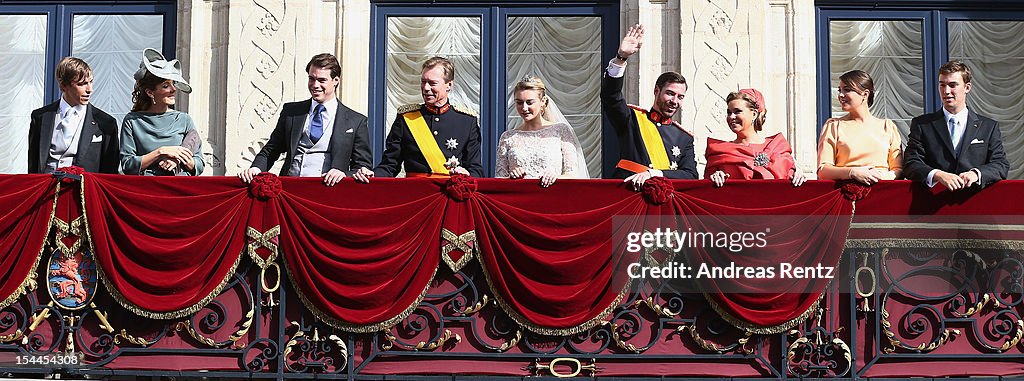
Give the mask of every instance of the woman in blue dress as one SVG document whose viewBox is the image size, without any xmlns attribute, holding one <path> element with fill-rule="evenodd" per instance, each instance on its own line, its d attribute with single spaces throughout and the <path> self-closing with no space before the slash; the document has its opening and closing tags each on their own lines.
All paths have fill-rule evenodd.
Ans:
<svg viewBox="0 0 1024 381">
<path fill-rule="evenodd" d="M 145 49 L 139 70 L 135 74 L 136 84 L 132 95 L 133 101 L 132 111 L 126 115 L 121 130 L 120 164 L 122 174 L 160 176 L 189 175 L 193 176 L 201 174 L 204 168 L 201 139 L 191 118 L 188 114 L 173 109 L 178 91 L 190 93 L 191 88 L 182 76 L 179 62 L 175 60 L 168 61 L 155 49 Z"/>
</svg>

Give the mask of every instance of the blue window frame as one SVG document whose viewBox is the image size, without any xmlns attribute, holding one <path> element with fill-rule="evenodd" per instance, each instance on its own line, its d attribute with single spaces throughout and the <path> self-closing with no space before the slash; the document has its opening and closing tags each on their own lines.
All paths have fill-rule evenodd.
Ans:
<svg viewBox="0 0 1024 381">
<path fill-rule="evenodd" d="M 45 104 L 56 101 L 60 94 L 59 88 L 52 74 L 59 59 L 71 54 L 72 33 L 74 16 L 79 15 L 159 15 L 163 17 L 163 53 L 169 59 L 174 58 L 176 25 L 176 11 L 175 0 L 152 0 L 130 1 L 109 0 L 77 1 L 10 1 L 0 0 L 0 15 L 47 15 L 47 30 L 45 76 L 46 84 L 44 94 Z"/>
<path fill-rule="evenodd" d="M 0 155 L 0 173 L 25 173 L 29 117 L 32 110 L 53 102 L 60 98 L 59 86 L 54 78 L 54 68 L 64 56 L 74 55 L 84 59 L 91 65 L 96 78 L 92 103 L 118 118 L 124 115 L 131 106 L 130 94 L 134 83 L 131 73 L 136 69 L 144 47 L 161 48 L 166 56 L 174 57 L 176 23 L 175 0 L 110 0 L 18 1 L 0 0 L 0 17 L 3 23 L 0 27 L 0 67 L 7 76 L 0 90 L 0 99 L 7 100 L 0 105 L 0 125 L 3 133 L 0 148 L 7 155 Z"/>
<path fill-rule="evenodd" d="M 940 110 L 941 104 L 937 96 L 937 68 L 950 58 L 949 23 L 959 21 L 1024 21 L 1024 2 L 1013 0 L 966 1 L 946 0 L 929 1 L 921 0 L 881 1 L 854 0 L 818 0 L 816 9 L 818 76 L 818 134 L 825 120 L 831 117 L 831 102 L 835 95 L 831 90 L 833 85 L 831 75 L 832 63 L 830 26 L 833 21 L 867 21 L 912 20 L 922 23 L 923 37 L 921 44 L 923 51 L 923 71 L 920 75 L 923 80 L 924 112 L 928 113 Z M 1017 93 L 1003 96 L 1024 97 L 1024 90 L 1014 89 Z"/>
<path fill-rule="evenodd" d="M 498 140 L 506 125 L 507 105 L 506 85 L 507 81 L 507 20 L 511 17 L 588 16 L 601 18 L 601 56 L 603 61 L 614 55 L 617 45 L 619 5 L 617 0 L 577 1 L 554 2 L 548 1 L 524 1 L 450 2 L 443 4 L 432 2 L 402 1 L 374 1 L 371 10 L 371 44 L 369 97 L 369 122 L 375 162 L 379 161 L 382 154 L 386 129 L 393 120 L 386 120 L 386 72 L 387 26 L 389 17 L 474 17 L 480 19 L 480 116 L 483 165 L 487 176 L 493 176 Z M 602 147 L 615 147 L 614 134 L 602 117 Z M 607 174 L 617 158 L 617 152 L 604 150 L 602 156 L 602 167 Z M 456 67 L 456 71 L 465 69 Z"/>
</svg>

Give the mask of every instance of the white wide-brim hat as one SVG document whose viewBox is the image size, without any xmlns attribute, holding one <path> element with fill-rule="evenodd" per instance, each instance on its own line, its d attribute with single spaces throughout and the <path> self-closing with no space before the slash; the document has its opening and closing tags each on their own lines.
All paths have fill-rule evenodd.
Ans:
<svg viewBox="0 0 1024 381">
<path fill-rule="evenodd" d="M 143 52 L 143 57 L 138 69 L 134 75 L 135 80 L 141 80 L 147 71 L 157 77 L 173 81 L 176 88 L 182 92 L 189 93 L 193 90 L 183 77 L 180 62 L 176 59 L 169 61 L 157 50 L 150 48 L 146 48 Z"/>
</svg>

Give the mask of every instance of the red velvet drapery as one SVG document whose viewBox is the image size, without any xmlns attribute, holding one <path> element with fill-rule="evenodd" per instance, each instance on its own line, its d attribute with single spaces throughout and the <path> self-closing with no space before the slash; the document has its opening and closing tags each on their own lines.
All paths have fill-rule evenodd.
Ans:
<svg viewBox="0 0 1024 381">
<path fill-rule="evenodd" d="M 41 256 L 55 202 L 54 194 L 58 181 L 47 175 L 24 175 L 22 176 L 0 176 L 0 215 L 0 308 L 8 306 L 25 292 L 26 282 L 34 270 L 37 262 Z"/>
<path fill-rule="evenodd" d="M 305 304 L 321 318 L 342 329 L 361 332 L 381 330 L 403 318 L 416 306 L 441 263 L 444 230 L 456 236 L 475 233 L 475 240 L 467 245 L 483 267 L 492 292 L 506 311 L 521 324 L 537 332 L 562 335 L 580 331 L 600 322 L 627 290 L 626 265 L 638 261 L 641 254 L 627 252 L 615 238 L 615 229 L 635 231 L 657 227 L 666 215 L 711 217 L 686 222 L 690 227 L 708 230 L 735 228 L 738 220 L 727 216 L 810 215 L 825 221 L 803 229 L 779 227 L 771 240 L 776 257 L 760 258 L 766 263 L 810 261 L 835 264 L 842 250 L 852 206 L 832 182 L 813 182 L 796 189 L 785 181 L 730 182 L 725 189 L 713 189 L 707 182 L 687 181 L 666 182 L 662 203 L 632 191 L 616 180 L 560 181 L 552 188 L 540 189 L 534 181 L 483 179 L 452 185 L 441 179 L 377 179 L 367 186 L 348 179 L 330 189 L 315 179 L 280 178 L 280 186 L 252 193 L 236 178 L 147 178 L 86 173 L 81 185 L 90 236 L 106 287 L 127 309 L 152 318 L 177 318 L 196 311 L 220 290 L 247 249 L 253 230 L 260 235 L 280 229 L 275 237 L 285 268 Z M 0 197 L 0 207 L 10 211 L 0 219 L 5 241 L 3 285 L 0 301 L 15 294 L 10 286 L 24 280 L 34 259 L 25 256 L 41 251 L 55 180 L 45 176 L 0 177 L 0 183 L 25 191 Z M 792 324 L 815 304 L 828 281 L 796 279 L 781 288 L 776 283 L 770 292 L 757 283 L 701 283 L 721 313 L 743 328 L 757 330 Z M 720 265 L 736 259 L 721 251 L 695 250 L 687 253 L 686 261 Z M 727 294 L 721 290 L 747 287 L 747 293 Z M 622 225 L 612 224 L 612 218 L 622 218 Z"/>
</svg>

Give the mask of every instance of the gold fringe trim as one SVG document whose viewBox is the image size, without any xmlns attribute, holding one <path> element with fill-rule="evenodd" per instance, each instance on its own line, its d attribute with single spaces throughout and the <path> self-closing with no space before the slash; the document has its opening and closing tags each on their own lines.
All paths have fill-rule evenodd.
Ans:
<svg viewBox="0 0 1024 381">
<path fill-rule="evenodd" d="M 814 313 L 816 307 L 827 293 L 823 291 L 829 288 L 833 280 L 830 279 L 816 301 L 810 305 L 807 309 L 798 316 L 788 321 L 778 325 L 766 327 L 754 324 L 738 319 L 727 312 L 706 293 L 701 292 L 713 309 L 727 322 L 740 329 L 757 334 L 768 335 L 780 333 L 801 323 Z M 851 201 L 851 213 L 849 217 L 849 223 L 852 224 L 856 209 L 856 201 Z M 844 250 L 850 247 L 848 238 L 850 229 L 848 227 L 844 242 Z M 838 267 L 843 255 L 840 255 L 833 267 Z"/>
<path fill-rule="evenodd" d="M 420 107 L 424 104 L 418 103 L 415 103 L 411 104 L 407 104 L 398 106 L 396 109 L 397 114 L 399 115 L 420 109 Z"/>
<path fill-rule="evenodd" d="M 461 113 L 475 117 L 478 117 L 478 113 L 474 110 L 466 106 L 459 104 L 453 104 L 452 109 Z"/>
<path fill-rule="evenodd" d="M 803 322 L 816 311 L 816 307 L 827 293 L 822 292 L 814 303 L 813 303 L 802 313 L 796 317 L 779 325 L 771 326 L 762 326 L 750 323 L 736 318 L 726 311 L 706 293 L 703 294 L 711 307 L 724 320 L 739 329 L 756 334 L 766 335 L 770 335 L 782 332 L 791 328 Z"/>
<path fill-rule="evenodd" d="M 454 272 L 459 272 L 467 263 L 473 259 L 478 244 L 475 230 L 471 230 L 463 234 L 459 235 L 445 228 L 441 228 L 441 238 L 449 242 L 441 247 L 441 255 L 442 259 L 449 267 Z M 449 255 L 452 250 L 461 250 L 465 254 L 457 261 L 453 261 Z M 475 244 L 472 247 L 468 245 L 471 242 Z"/>
<path fill-rule="evenodd" d="M 402 320 L 409 316 L 426 296 L 437 273 L 437 266 L 434 271 L 426 285 L 419 295 L 410 306 L 397 315 L 384 321 L 367 325 L 358 325 L 345 322 L 327 315 L 309 300 L 295 281 L 295 278 L 290 269 L 287 259 L 284 259 L 286 272 L 290 283 L 305 307 L 317 318 L 331 326 L 347 332 L 358 333 L 368 333 L 384 331 L 389 329 Z"/>
<path fill-rule="evenodd" d="M 19 285 L 7 298 L 0 302 L 0 309 L 4 309 L 14 303 L 17 299 L 31 291 L 35 290 L 37 286 L 36 275 L 38 275 L 36 271 L 43 254 L 46 250 L 50 232 L 53 227 L 53 223 L 57 216 L 55 216 L 58 197 L 61 187 L 61 183 L 59 179 L 54 179 L 56 184 L 50 215 L 47 220 L 47 226 L 44 235 L 43 243 L 38 252 L 31 268 Z M 5 342 L 4 337 L 0 337 L 0 342 Z"/>
<path fill-rule="evenodd" d="M 122 341 L 145 347 L 156 343 L 157 340 L 148 341 L 146 339 L 129 334 L 126 329 L 121 329 L 118 333 L 114 335 L 114 343 L 120 345 Z M 94 302 L 90 302 L 89 307 L 94 311 L 95 315 L 100 321 L 99 328 L 111 333 L 115 333 L 116 330 L 108 319 L 108 313 L 98 308 Z"/>
<path fill-rule="evenodd" d="M 97 264 L 97 272 L 104 284 L 105 288 L 116 301 L 126 309 L 135 314 L 144 318 L 164 320 L 171 319 L 178 319 L 191 315 L 200 310 L 211 301 L 218 296 L 230 280 L 245 253 L 240 252 L 235 261 L 226 273 L 224 278 L 219 283 L 208 295 L 195 304 L 179 310 L 163 313 L 159 313 L 145 310 L 127 300 L 113 285 L 107 277 L 101 265 Z M 85 220 L 87 238 L 91 250 L 95 256 L 97 252 L 91 235 L 91 225 L 89 224 L 86 209 L 86 199 L 84 190 L 86 182 L 86 178 L 84 175 L 80 185 L 82 216 Z"/>
<path fill-rule="evenodd" d="M 508 305 L 501 295 L 496 290 L 490 277 L 484 260 L 477 261 L 483 269 L 484 277 L 489 287 L 495 295 L 495 301 L 509 316 L 514 321 L 519 325 L 529 330 L 542 335 L 555 336 L 569 336 L 584 332 L 596 326 L 610 324 L 606 319 L 620 304 L 629 291 L 633 281 L 632 279 L 628 280 L 614 300 L 602 311 L 593 318 L 581 324 L 567 328 L 550 328 L 537 325 L 530 322 Z"/>
<path fill-rule="evenodd" d="M 999 249 L 1024 250 L 1024 240 L 998 240 L 976 239 L 904 239 L 886 238 L 884 239 L 857 239 L 847 240 L 846 244 L 846 248 L 862 248 L 869 249 L 892 248 L 927 248 L 950 249 L 963 249 L 967 248 L 978 249 Z"/>
<path fill-rule="evenodd" d="M 262 269 L 266 269 L 278 256 L 279 250 L 278 245 L 270 241 L 280 235 L 281 225 L 277 225 L 262 233 L 251 227 L 247 227 L 246 236 L 254 241 L 247 243 L 247 251 L 253 262 Z M 268 249 L 271 253 L 267 259 L 263 259 L 256 251 L 261 247 Z"/>
<path fill-rule="evenodd" d="M 179 319 L 193 314 L 201 310 L 221 293 L 229 282 L 243 256 L 240 252 L 239 255 L 228 271 L 224 279 L 205 297 L 196 303 L 183 309 L 162 313 L 154 312 L 146 310 L 130 302 L 115 288 L 107 277 L 101 266 L 97 266 L 97 271 L 104 283 L 106 289 L 116 301 L 129 311 L 139 316 L 151 319 L 164 320 Z"/>
</svg>

